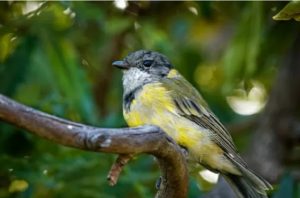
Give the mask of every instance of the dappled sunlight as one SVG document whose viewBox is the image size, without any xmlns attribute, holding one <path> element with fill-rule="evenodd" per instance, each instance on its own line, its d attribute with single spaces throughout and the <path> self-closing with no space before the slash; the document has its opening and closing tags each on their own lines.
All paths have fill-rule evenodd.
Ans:
<svg viewBox="0 0 300 198">
<path fill-rule="evenodd" d="M 229 105 L 233 110 L 235 112 L 241 115 L 250 115 L 255 114 L 261 111 L 265 105 L 266 103 L 266 91 L 264 87 L 260 82 L 256 81 L 251 81 L 252 86 L 249 91 L 248 91 L 243 88 L 238 88 L 233 90 L 233 94 L 229 96 L 226 97 L 227 101 Z M 245 83 L 241 83 L 242 85 Z"/>
<path fill-rule="evenodd" d="M 28 1 L 24 3 L 26 4 L 22 7 L 22 11 L 24 15 L 28 14 L 35 11 L 41 7 L 44 3 L 45 2 L 31 1 Z"/>
<path fill-rule="evenodd" d="M 217 183 L 219 176 L 219 174 L 217 173 L 215 173 L 206 169 L 205 170 L 199 171 L 199 175 L 205 180 L 210 183 L 214 183 L 213 184 Z"/>
<path fill-rule="evenodd" d="M 63 11 L 63 12 L 65 15 L 69 15 L 71 18 L 75 18 L 76 14 L 74 11 L 73 12 L 69 6 L 68 8 Z"/>
<path fill-rule="evenodd" d="M 222 73 L 222 68 L 215 63 L 208 63 L 206 64 L 202 64 L 197 67 L 195 72 L 194 74 L 194 78 L 195 80 L 198 84 L 201 89 L 209 92 L 214 91 L 219 88 L 220 88 L 223 78 Z"/>
<path fill-rule="evenodd" d="M 116 8 L 123 10 L 128 6 L 128 4 L 127 0 L 114 0 L 114 4 Z"/>
<path fill-rule="evenodd" d="M 8 190 L 10 193 L 21 192 L 25 191 L 29 186 L 28 182 L 26 180 L 18 179 L 17 180 L 13 180 L 10 185 Z"/>
<path fill-rule="evenodd" d="M 198 11 L 196 7 L 191 6 L 189 7 L 188 8 L 191 13 L 192 13 L 197 16 L 198 15 Z"/>
</svg>

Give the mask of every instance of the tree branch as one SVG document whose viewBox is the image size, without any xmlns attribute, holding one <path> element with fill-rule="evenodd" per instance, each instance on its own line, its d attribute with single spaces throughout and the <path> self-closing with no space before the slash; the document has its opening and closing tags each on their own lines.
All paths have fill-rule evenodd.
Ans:
<svg viewBox="0 0 300 198">
<path fill-rule="evenodd" d="M 125 155 L 119 154 L 115 162 L 112 166 L 107 177 L 107 179 L 110 185 L 112 186 L 116 185 L 117 182 L 120 174 L 123 169 L 124 166 L 131 160 L 132 156 L 133 155 Z"/>
<path fill-rule="evenodd" d="M 165 133 L 160 128 L 153 126 L 145 126 L 133 128 L 122 128 L 118 129 L 110 128 L 98 128 L 73 122 L 44 113 L 18 103 L 0 94 L 0 119 L 27 130 L 36 135 L 56 143 L 71 147 L 90 151 L 110 153 L 121 154 L 134 154 L 147 153 L 155 156 L 158 160 L 162 174 L 162 182 L 155 197 L 159 198 L 174 197 L 183 198 L 187 197 L 187 192 L 188 178 L 185 158 L 181 151 L 179 146 Z"/>
</svg>

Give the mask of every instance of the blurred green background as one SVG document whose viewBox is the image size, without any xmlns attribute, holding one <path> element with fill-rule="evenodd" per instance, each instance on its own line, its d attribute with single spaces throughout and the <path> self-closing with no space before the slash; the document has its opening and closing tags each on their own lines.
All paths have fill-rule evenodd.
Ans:
<svg viewBox="0 0 300 198">
<path fill-rule="evenodd" d="M 299 23 L 292 21 L 277 22 L 271 18 L 287 4 L 285 2 L 131 2 L 119 1 L 111 2 L 72 2 L 68 1 L 50 2 L 0 2 L 0 93 L 10 97 L 20 102 L 40 110 L 75 121 L 102 127 L 126 127 L 122 114 L 122 93 L 121 72 L 111 66 L 112 61 L 121 59 L 130 52 L 140 49 L 149 49 L 158 51 L 166 55 L 180 72 L 199 89 L 213 110 L 224 124 L 229 127 L 256 119 L 258 114 L 263 110 L 282 59 L 293 42 L 295 36 L 299 31 Z M 0 197 L 20 197 L 24 198 L 51 197 L 105 197 L 139 197 L 144 198 L 153 197 L 155 190 L 155 182 L 159 175 L 158 167 L 151 156 L 139 156 L 126 166 L 117 185 L 111 188 L 106 181 L 106 175 L 116 156 L 105 154 L 93 153 L 64 147 L 39 138 L 10 125 L 0 122 Z M 274 197 L 300 197 L 300 185 L 288 173 L 277 182 L 288 187 L 274 192 Z M 239 150 L 243 152 L 247 147 L 252 130 L 247 128 L 242 132 L 233 132 L 233 137 Z M 199 197 L 212 186 L 204 177 L 201 188 L 191 179 L 189 197 Z"/>
</svg>

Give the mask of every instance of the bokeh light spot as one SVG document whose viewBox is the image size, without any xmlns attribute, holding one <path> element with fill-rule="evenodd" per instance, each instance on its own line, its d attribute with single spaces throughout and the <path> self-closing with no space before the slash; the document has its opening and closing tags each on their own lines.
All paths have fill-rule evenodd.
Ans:
<svg viewBox="0 0 300 198">
<path fill-rule="evenodd" d="M 255 114 L 259 112 L 262 110 L 266 103 L 266 91 L 264 87 L 260 82 L 256 81 L 251 81 L 252 87 L 249 91 L 243 88 L 238 88 L 234 90 L 232 95 L 228 96 L 226 98 L 229 105 L 233 110 L 235 112 L 241 115 L 250 115 Z M 240 84 L 244 84 L 243 82 Z"/>
<path fill-rule="evenodd" d="M 212 171 L 207 170 L 203 170 L 199 172 L 199 174 L 202 178 L 210 183 L 217 183 L 219 176 L 219 174 L 217 173 L 212 172 Z"/>
</svg>

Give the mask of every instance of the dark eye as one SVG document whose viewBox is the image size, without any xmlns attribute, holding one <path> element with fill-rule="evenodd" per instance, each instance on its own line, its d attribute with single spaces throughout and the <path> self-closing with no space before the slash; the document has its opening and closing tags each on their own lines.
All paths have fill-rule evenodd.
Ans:
<svg viewBox="0 0 300 198">
<path fill-rule="evenodd" d="M 150 67 L 152 65 L 153 61 L 154 60 L 145 60 L 144 59 L 143 64 L 145 67 Z"/>
</svg>

